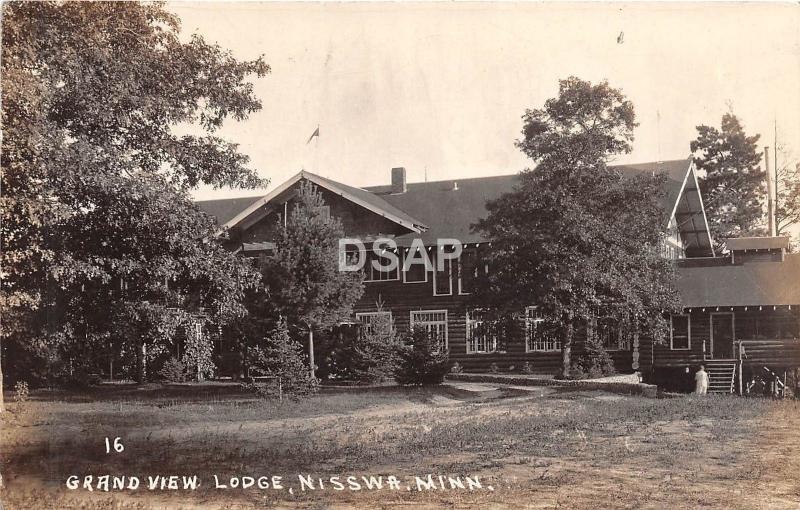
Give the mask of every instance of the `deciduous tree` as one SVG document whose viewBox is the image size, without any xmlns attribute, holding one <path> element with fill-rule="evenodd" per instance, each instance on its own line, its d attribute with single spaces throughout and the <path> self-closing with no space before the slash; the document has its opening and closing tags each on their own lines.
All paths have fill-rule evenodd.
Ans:
<svg viewBox="0 0 800 510">
<path fill-rule="evenodd" d="M 497 318 L 517 314 L 527 306 L 539 306 L 543 313 L 562 326 L 562 374 L 567 377 L 571 364 L 571 350 L 575 329 L 602 306 L 618 307 L 657 337 L 663 330 L 662 309 L 671 309 L 676 305 L 671 264 L 659 256 L 658 248 L 667 219 L 658 199 L 665 193 L 665 176 L 648 174 L 625 179 L 606 164 L 613 155 L 630 151 L 635 121 L 633 106 L 622 93 L 605 82 L 594 84 L 572 77 L 560 82 L 559 97 L 547 100 L 543 108 L 525 111 L 523 137 L 516 145 L 536 163 L 536 168 L 523 170 L 516 189 L 487 204 L 488 216 L 474 227 L 493 242 L 488 261 L 490 272 L 474 295 L 476 304 L 489 308 Z"/>
<path fill-rule="evenodd" d="M 257 280 L 258 274 L 210 240 L 216 227 L 192 205 L 187 191 L 197 185 L 250 187 L 264 184 L 235 145 L 213 134 L 226 118 L 241 120 L 261 108 L 246 77 L 266 75 L 270 68 L 260 59 L 239 62 L 230 53 L 194 35 L 187 43 L 179 40 L 179 21 L 159 3 L 115 2 L 7 2 L 3 6 L 2 72 L 2 189 L 0 240 L 3 246 L 2 301 L 5 340 L 27 347 L 61 342 L 64 352 L 77 346 L 106 341 L 115 334 L 113 318 L 122 310 L 135 322 L 139 343 L 163 336 L 172 309 L 200 310 L 220 321 L 243 312 L 240 303 L 243 288 Z M 174 126 L 194 124 L 199 135 L 178 135 Z"/>
</svg>

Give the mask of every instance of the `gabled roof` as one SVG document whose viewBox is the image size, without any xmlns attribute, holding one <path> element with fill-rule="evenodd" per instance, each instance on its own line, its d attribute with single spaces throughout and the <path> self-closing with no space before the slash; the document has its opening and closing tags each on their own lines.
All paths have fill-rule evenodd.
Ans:
<svg viewBox="0 0 800 510">
<path fill-rule="evenodd" d="M 298 173 L 265 195 L 252 200 L 236 214 L 222 222 L 217 215 L 221 232 L 234 226 L 246 219 L 250 221 L 264 213 L 263 207 L 276 197 L 287 191 L 299 181 L 305 179 L 334 193 L 338 194 L 346 199 L 407 228 L 413 232 L 420 232 L 427 228 L 423 223 L 385 201 L 380 197 L 367 191 L 334 181 L 303 170 Z M 208 203 L 198 202 L 197 205 L 211 215 L 211 210 L 228 212 L 228 206 L 220 204 L 216 201 L 208 201 L 213 203 L 209 209 L 204 208 Z"/>
<path fill-rule="evenodd" d="M 412 226 L 414 230 L 418 232 L 429 228 L 425 224 L 409 214 L 405 210 L 401 210 L 379 196 L 364 189 L 354 187 L 328 179 L 305 171 L 305 175 L 313 182 L 330 190 L 335 191 L 338 189 L 340 195 L 362 205 L 369 209 L 392 219 L 406 226 Z"/>
<path fill-rule="evenodd" d="M 418 237 L 426 244 L 435 244 L 437 238 L 456 238 L 464 243 L 483 242 L 488 241 L 481 236 L 471 231 L 471 225 L 487 215 L 486 201 L 498 198 L 504 193 L 511 191 L 519 181 L 519 174 L 407 184 L 407 193 L 390 194 L 391 186 L 387 185 L 368 187 L 364 189 L 380 196 L 385 200 L 400 209 L 411 212 L 429 226 L 428 230 L 418 235 L 407 234 L 396 239 L 399 245 L 409 245 L 412 239 Z M 667 193 L 662 203 L 666 212 L 674 214 L 682 191 L 692 174 L 690 159 L 627 165 L 616 165 L 611 167 L 626 175 L 664 173 L 668 176 Z M 710 251 L 710 237 L 707 241 Z"/>
<path fill-rule="evenodd" d="M 674 160 L 658 162 L 652 162 L 636 164 L 616 165 L 612 167 L 619 170 L 624 174 L 634 175 L 637 174 L 648 174 L 653 175 L 657 173 L 664 173 L 668 176 L 667 187 L 667 194 L 663 202 L 665 209 L 669 211 L 676 203 L 686 178 L 688 174 L 688 170 L 691 164 L 691 159 L 685 159 L 683 160 Z"/>
<path fill-rule="evenodd" d="M 289 188 L 303 177 L 408 228 L 410 233 L 395 238 L 400 246 L 409 246 L 414 238 L 421 238 L 426 245 L 435 244 L 438 238 L 455 238 L 464 243 L 485 242 L 481 235 L 471 232 L 471 225 L 487 215 L 486 202 L 513 190 L 519 179 L 518 174 L 418 183 L 407 183 L 407 192 L 393 194 L 389 185 L 357 188 L 308 172 L 302 171 L 263 197 L 255 198 L 236 215 L 220 214 L 217 219 L 223 228 L 228 228 L 258 213 L 262 206 Z M 699 193 L 693 200 L 687 199 L 685 189 L 697 189 L 691 159 L 660 162 L 611 166 L 625 175 L 664 173 L 668 176 L 666 197 L 662 203 L 668 213 L 685 215 L 679 226 L 691 220 L 691 225 L 685 227 L 686 232 L 697 232 L 695 242 L 706 244 L 710 253 L 710 243 Z M 199 206 L 211 214 L 213 210 L 228 210 L 218 201 L 198 202 Z M 696 222 L 703 223 L 702 227 L 694 226 Z M 682 208 L 678 212 L 679 199 Z"/>
<path fill-rule="evenodd" d="M 747 262 L 743 264 L 732 264 L 730 258 L 708 259 L 708 265 L 694 265 L 687 267 L 680 262 L 677 269 L 678 277 L 676 283 L 684 307 L 715 307 L 800 305 L 800 262 L 800 254 L 786 254 L 783 261 Z"/>
</svg>

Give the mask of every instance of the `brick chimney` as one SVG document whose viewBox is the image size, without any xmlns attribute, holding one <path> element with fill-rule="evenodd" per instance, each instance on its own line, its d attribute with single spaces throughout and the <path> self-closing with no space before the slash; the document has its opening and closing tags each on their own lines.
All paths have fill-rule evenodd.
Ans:
<svg viewBox="0 0 800 510">
<path fill-rule="evenodd" d="M 404 167 L 396 167 L 391 169 L 391 193 L 394 194 L 404 193 L 407 191 L 406 178 L 406 171 Z"/>
</svg>

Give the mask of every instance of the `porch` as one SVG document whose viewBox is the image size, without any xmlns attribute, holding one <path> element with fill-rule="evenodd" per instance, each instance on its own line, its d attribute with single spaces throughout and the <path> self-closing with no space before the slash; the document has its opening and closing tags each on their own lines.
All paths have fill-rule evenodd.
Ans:
<svg viewBox="0 0 800 510">
<path fill-rule="evenodd" d="M 709 393 L 736 393 L 741 396 L 755 393 L 754 388 L 759 387 L 769 391 L 773 396 L 784 396 L 789 371 L 800 368 L 800 339 L 792 338 L 790 339 L 779 339 L 737 340 L 734 344 L 735 357 L 727 359 L 714 357 L 704 350 L 702 363 L 709 375 Z"/>
</svg>

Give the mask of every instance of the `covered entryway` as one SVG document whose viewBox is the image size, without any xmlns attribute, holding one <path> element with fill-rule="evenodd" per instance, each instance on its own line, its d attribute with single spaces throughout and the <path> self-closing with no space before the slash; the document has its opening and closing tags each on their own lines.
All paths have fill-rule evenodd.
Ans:
<svg viewBox="0 0 800 510">
<path fill-rule="evenodd" d="M 711 313 L 710 318 L 710 327 L 711 359 L 734 359 L 734 313 Z"/>
</svg>

